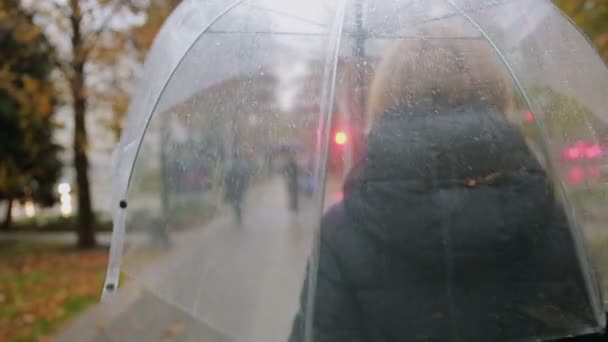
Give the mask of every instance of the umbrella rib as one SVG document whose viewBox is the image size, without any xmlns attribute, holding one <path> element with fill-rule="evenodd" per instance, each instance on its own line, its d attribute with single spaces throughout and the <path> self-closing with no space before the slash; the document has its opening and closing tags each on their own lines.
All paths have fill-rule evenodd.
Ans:
<svg viewBox="0 0 608 342">
<path fill-rule="evenodd" d="M 532 110 L 532 103 L 521 82 L 515 73 L 511 65 L 501 50 L 481 26 L 469 15 L 452 0 L 443 0 L 448 3 L 461 15 L 475 27 L 495 51 L 497 55 L 501 60 L 512 78 L 522 97 L 527 107 Z M 601 309 L 602 305 L 596 282 L 589 279 L 589 275 L 593 274 L 592 268 L 589 264 L 586 258 L 578 259 L 579 263 L 582 269 L 583 277 L 586 279 L 585 284 L 590 295 L 589 300 L 595 316 L 598 320 L 605 314 Z M 543 125 L 537 124 L 541 135 L 541 148 L 548 157 L 547 162 L 550 170 L 557 170 L 552 157 L 551 159 L 551 150 L 548 144 L 549 139 L 546 131 Z M 562 181 L 558 181 L 557 184 L 562 195 L 562 199 L 564 202 L 565 212 L 569 222 L 575 222 L 572 204 Z M 575 229 L 568 229 L 573 239 L 577 254 L 582 255 L 586 254 L 582 250 L 584 242 L 580 231 Z"/>
<path fill-rule="evenodd" d="M 362 32 L 344 30 L 343 32 L 352 37 L 363 35 L 368 35 L 372 38 L 385 39 L 438 39 L 485 39 L 482 35 L 478 36 L 460 36 L 438 37 L 409 36 L 405 35 L 373 34 L 368 31 Z M 217 30 L 209 29 L 205 34 L 248 34 L 271 35 L 317 36 L 326 36 L 328 32 L 301 32 L 279 31 L 259 30 L 253 31 L 231 30 Z M 278 14 L 323 28 L 326 28 L 326 26 L 315 21 L 280 11 L 257 5 L 247 4 L 248 6 Z M 474 13 L 500 6 L 516 1 L 517 0 L 496 0 L 490 4 L 476 7 L 465 11 L 469 13 Z M 414 23 L 411 27 L 414 27 L 437 21 L 462 15 L 458 12 L 455 12 Z M 408 8 L 422 0 L 413 0 L 405 6 Z"/>
<path fill-rule="evenodd" d="M 304 36 L 319 37 L 326 36 L 326 33 L 299 32 L 279 31 L 236 31 L 214 30 L 209 30 L 206 34 L 231 35 L 229 34 L 250 35 L 283 35 Z M 484 39 L 482 35 L 476 36 L 447 36 L 443 37 L 437 36 L 426 36 L 404 35 L 374 35 L 370 38 L 379 39 L 424 39 L 429 40 L 468 39 L 473 40 Z M 356 36 L 361 34 L 351 33 L 346 31 L 350 37 Z"/>
<path fill-rule="evenodd" d="M 327 28 L 327 26 L 314 20 L 302 17 L 297 15 L 282 11 L 274 9 L 259 5 L 248 3 L 244 4 L 244 6 L 248 6 L 255 9 L 272 13 L 292 19 L 323 28 Z"/>
</svg>

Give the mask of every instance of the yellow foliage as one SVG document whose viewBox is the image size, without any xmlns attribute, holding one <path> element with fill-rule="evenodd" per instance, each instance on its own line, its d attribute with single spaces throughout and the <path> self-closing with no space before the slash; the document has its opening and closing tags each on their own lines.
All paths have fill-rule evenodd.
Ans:
<svg viewBox="0 0 608 342">
<path fill-rule="evenodd" d="M 606 34 L 608 34 L 608 1 L 604 0 L 554 0 L 554 2 L 566 15 L 570 17 L 593 42 L 596 46 L 604 59 L 608 62 L 608 47 Z"/>
<path fill-rule="evenodd" d="M 11 39 L 18 48 L 5 50 L 2 54 L 2 63 L 0 67 L 0 90 L 4 91 L 9 97 L 17 101 L 22 115 L 30 113 L 46 117 L 52 113 L 54 101 L 54 90 L 49 80 L 35 78 L 23 65 L 23 61 L 47 53 L 50 58 L 50 51 L 48 47 L 43 47 L 44 39 L 41 29 L 33 23 L 32 19 L 19 9 L 16 2 L 8 2 L 0 4 L 0 24 L 8 28 Z"/>
<path fill-rule="evenodd" d="M 39 87 L 39 83 L 36 79 L 26 74 L 22 76 L 23 89 L 26 93 L 31 94 L 36 94 L 37 91 Z"/>
<path fill-rule="evenodd" d="M 34 42 L 39 39 L 42 33 L 39 27 L 37 26 L 22 22 L 17 26 L 16 31 L 15 37 L 18 42 L 25 44 L 30 44 Z"/>
<path fill-rule="evenodd" d="M 40 119 L 43 119 L 52 114 L 54 106 L 54 100 L 52 91 L 51 87 L 47 85 L 37 98 L 36 104 L 37 108 L 35 112 L 40 116 Z"/>
<path fill-rule="evenodd" d="M 584 5 L 585 4 L 585 0 L 557 0 L 555 1 L 554 1 L 559 8 L 565 13 L 571 16 L 578 14 Z"/>
</svg>

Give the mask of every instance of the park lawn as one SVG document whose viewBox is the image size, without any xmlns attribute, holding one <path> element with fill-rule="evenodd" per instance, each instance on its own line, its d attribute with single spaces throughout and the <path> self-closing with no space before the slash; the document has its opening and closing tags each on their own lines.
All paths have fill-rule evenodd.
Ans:
<svg viewBox="0 0 608 342">
<path fill-rule="evenodd" d="M 52 335 L 63 324 L 72 317 L 81 312 L 90 305 L 98 301 L 100 296 L 108 253 L 106 249 L 96 249 L 88 251 L 80 251 L 71 246 L 63 244 L 50 244 L 27 242 L 0 242 L 0 341 L 19 342 L 46 340 L 46 336 Z"/>
<path fill-rule="evenodd" d="M 13 223 L 12 228 L 6 233 L 17 232 L 66 232 L 75 232 L 77 229 L 77 217 L 75 216 L 65 218 L 60 216 L 46 216 L 48 217 L 38 218 L 40 217 L 29 219 L 25 218 Z M 95 231 L 100 232 L 111 232 L 112 228 L 112 223 L 110 218 L 101 215 L 97 213 L 96 216 Z"/>
</svg>

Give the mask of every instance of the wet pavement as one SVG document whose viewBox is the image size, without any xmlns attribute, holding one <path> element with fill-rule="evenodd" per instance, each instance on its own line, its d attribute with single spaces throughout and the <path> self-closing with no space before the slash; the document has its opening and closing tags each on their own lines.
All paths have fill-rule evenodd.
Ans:
<svg viewBox="0 0 608 342">
<path fill-rule="evenodd" d="M 303 199 L 300 212 L 296 216 L 288 212 L 284 184 L 280 178 L 250 190 L 245 206 L 244 221 L 241 227 L 236 223 L 229 208 L 224 208 L 211 223 L 171 235 L 172 245 L 169 251 L 136 271 L 130 268 L 129 254 L 124 260 L 126 272 L 136 274 L 135 278 L 127 282 L 108 303 L 97 306 L 78 318 L 53 340 L 60 341 L 234 341 L 261 342 L 286 341 L 298 303 L 308 256 L 311 248 L 316 219 L 313 201 Z"/>
</svg>

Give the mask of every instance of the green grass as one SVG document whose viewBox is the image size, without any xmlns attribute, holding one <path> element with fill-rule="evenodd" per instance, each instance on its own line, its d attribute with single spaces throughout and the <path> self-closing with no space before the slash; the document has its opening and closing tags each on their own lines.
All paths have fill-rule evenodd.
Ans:
<svg viewBox="0 0 608 342">
<path fill-rule="evenodd" d="M 188 195 L 174 196 L 170 198 L 166 217 L 164 217 L 161 211 L 153 212 L 146 208 L 130 212 L 128 216 L 127 223 L 129 231 L 146 230 L 151 231 L 160 230 L 167 226 L 172 230 L 178 230 L 190 228 L 194 224 L 199 225 L 203 225 L 211 220 L 217 210 L 220 195 L 216 194 L 217 190 L 210 190 L 215 192 L 202 195 Z"/>
<path fill-rule="evenodd" d="M 6 262 L 10 262 L 18 259 L 24 256 L 28 255 L 54 251 L 55 252 L 65 251 L 72 249 L 72 246 L 61 244 L 53 244 L 32 242 L 12 241 L 0 241 L 0 260 Z"/>
<path fill-rule="evenodd" d="M 71 232 L 76 230 L 77 226 L 77 220 L 75 216 L 69 217 L 67 218 L 59 216 L 55 216 L 51 217 L 48 217 L 44 219 L 25 219 L 14 222 L 10 231 L 35 232 Z M 95 230 L 99 232 L 107 232 L 112 230 L 112 223 L 110 218 L 98 214 Z"/>
<path fill-rule="evenodd" d="M 59 317 L 52 319 L 40 319 L 36 321 L 27 336 L 17 337 L 8 341 L 13 342 L 38 342 L 40 336 L 46 336 L 55 332 L 57 327 L 66 320 L 81 313 L 90 305 L 98 301 L 97 297 L 90 296 L 88 297 L 80 297 L 69 299 L 64 308 L 64 313 Z"/>
<path fill-rule="evenodd" d="M 167 221 L 168 224 L 175 229 L 179 229 L 186 228 L 193 224 L 207 223 L 216 211 L 215 205 L 211 199 L 205 198 L 206 199 L 195 201 L 175 201 L 175 203 L 170 210 L 170 214 Z"/>
<path fill-rule="evenodd" d="M 78 251 L 72 246 L 61 244 L 54 244 L 19 242 L 5 242 L 0 244 L 0 341 L 38 341 L 39 337 L 53 334 L 66 321 L 85 310 L 89 305 L 98 302 L 101 291 L 104 272 L 107 261 L 107 251 L 103 249 L 87 251 Z"/>
</svg>

